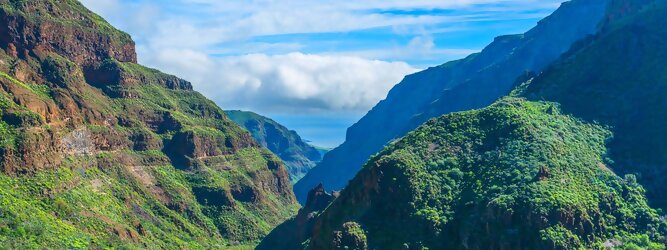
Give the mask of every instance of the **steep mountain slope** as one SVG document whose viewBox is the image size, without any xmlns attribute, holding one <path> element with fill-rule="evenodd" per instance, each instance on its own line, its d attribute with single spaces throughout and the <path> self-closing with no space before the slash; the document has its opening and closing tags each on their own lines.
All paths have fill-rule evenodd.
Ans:
<svg viewBox="0 0 667 250">
<path fill-rule="evenodd" d="M 667 22 L 663 17 L 667 12 L 667 4 L 663 1 L 655 1 L 647 6 L 647 1 L 638 1 L 618 1 L 608 16 L 613 22 L 605 27 L 608 31 L 594 38 L 580 49 L 558 63 L 528 86 L 523 95 L 532 100 L 549 100 L 561 103 L 563 110 L 585 120 L 598 122 L 611 127 L 615 135 L 608 143 L 609 150 L 608 156 L 613 162 L 610 166 L 619 174 L 635 174 L 646 189 L 651 202 L 658 207 L 667 209 L 667 188 L 664 184 L 667 180 L 667 98 L 667 72 L 664 67 L 667 63 Z M 646 10 L 640 15 L 623 16 L 646 5 Z"/>
<path fill-rule="evenodd" d="M 604 156 L 606 148 L 604 142 L 612 134 L 601 126 L 584 123 L 570 116 L 560 114 L 557 104 L 526 101 L 509 97 L 483 110 L 448 115 L 429 122 L 374 157 L 341 194 L 317 219 L 313 228 L 310 249 L 335 249 L 346 246 L 356 249 L 363 245 L 373 249 L 556 249 L 601 248 L 606 245 L 657 247 L 664 243 L 667 225 L 661 221 L 657 212 L 648 206 L 641 187 L 633 176 L 619 177 L 606 167 Z"/>
<path fill-rule="evenodd" d="M 667 138 L 664 133 L 667 74 L 661 67 L 667 59 L 666 1 L 614 0 L 607 12 L 600 33 L 581 42 L 542 74 L 518 86 L 511 97 L 507 97 L 484 109 L 446 115 L 430 121 L 373 157 L 335 200 L 300 229 L 307 232 L 280 244 L 293 246 L 302 243 L 313 249 L 363 248 L 378 249 L 566 249 L 665 249 L 667 233 L 664 186 L 666 180 L 664 158 Z"/>
<path fill-rule="evenodd" d="M 74 0 L 0 0 L 0 170 L 0 245 L 12 249 L 150 248 L 155 249 L 178 248 L 222 248 L 229 245 L 252 244 L 266 234 L 272 227 L 292 214 L 298 206 L 291 190 L 287 173 L 280 160 L 253 140 L 249 134 L 226 117 L 223 111 L 193 89 L 189 82 L 136 64 L 134 44 L 129 35 L 117 30 Z"/>
<path fill-rule="evenodd" d="M 319 149 L 303 141 L 299 135 L 273 120 L 251 112 L 239 111 L 225 111 L 229 118 L 233 121 L 249 131 L 255 140 L 282 159 L 293 183 L 300 179 L 321 160 L 322 154 Z"/>
<path fill-rule="evenodd" d="M 484 107 L 492 103 L 500 97 L 509 93 L 519 77 L 529 72 L 538 73 L 570 48 L 573 43 L 595 32 L 603 16 L 608 0 L 574 0 L 563 4 L 555 13 L 540 22 L 536 27 L 524 34 L 499 37 L 480 53 L 408 76 L 391 90 L 386 100 L 382 101 L 357 123 L 348 129 L 347 137 L 345 143 L 328 153 L 321 162 L 300 181 L 294 187 L 298 199 L 303 202 L 309 189 L 322 182 L 329 188 L 336 190 L 342 189 L 371 155 L 376 153 L 392 140 L 399 138 L 431 118 L 452 112 Z"/>
</svg>

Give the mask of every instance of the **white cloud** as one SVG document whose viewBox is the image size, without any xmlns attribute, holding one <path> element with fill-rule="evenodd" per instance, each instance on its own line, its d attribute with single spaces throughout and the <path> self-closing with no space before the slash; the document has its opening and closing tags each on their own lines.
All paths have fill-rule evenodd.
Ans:
<svg viewBox="0 0 667 250">
<path fill-rule="evenodd" d="M 496 4 L 506 6 L 521 6 L 534 9 L 549 5 L 559 4 L 559 1 L 549 0 L 449 0 L 445 1 L 427 0 L 370 0 L 350 1 L 328 0 L 286 0 L 282 1 L 270 0 L 223 1 L 217 0 L 179 0 L 185 4 L 199 4 L 214 12 L 225 11 L 252 11 L 258 9 L 270 9 L 278 7 L 283 7 L 286 9 L 303 8 L 302 9 L 327 7 L 325 8 L 348 10 L 388 10 L 439 9 L 464 8 L 466 7 L 492 4 Z"/>
<path fill-rule="evenodd" d="M 197 82 L 196 88 L 226 109 L 247 109 L 262 112 L 308 112 L 328 110 L 333 111 L 341 111 L 364 112 L 386 96 L 387 91 L 406 75 L 417 71 L 406 63 L 378 61 L 346 56 L 329 56 L 295 53 L 276 55 L 253 54 L 241 56 L 218 58 L 212 58 L 202 54 L 190 51 L 165 51 L 148 60 L 171 63 L 161 65 L 161 68 L 172 70 L 177 74 Z"/>
<path fill-rule="evenodd" d="M 378 60 L 396 60 L 405 61 L 417 58 L 424 60 L 428 60 L 441 62 L 446 61 L 443 59 L 458 59 L 463 58 L 471 54 L 479 52 L 479 49 L 444 49 L 412 46 L 413 48 L 399 47 L 392 49 L 375 49 L 357 50 L 336 52 L 324 53 L 321 55 L 336 56 L 345 56 L 367 58 L 374 58 Z M 423 68 L 429 67 L 433 65 L 422 65 Z"/>
<path fill-rule="evenodd" d="M 455 23 L 502 18 L 512 19 L 535 15 L 534 12 L 520 13 L 527 9 L 551 8 L 560 0 L 376 0 L 354 1 L 324 0 L 249 0 L 239 1 L 217 0 L 80 0 L 87 6 L 107 19 L 115 26 L 130 33 L 137 42 L 140 63 L 180 76 L 193 82 L 194 87 L 227 109 L 238 108 L 264 112 L 287 112 L 296 110 L 345 111 L 364 112 L 384 98 L 390 88 L 401 80 L 403 76 L 416 70 L 404 62 L 415 58 L 440 60 L 444 58 L 459 58 L 477 50 L 460 48 L 454 49 L 439 48 L 431 33 L 455 32 L 459 27 L 425 27 L 436 24 Z M 361 31 L 383 26 L 402 36 L 414 36 L 408 43 L 391 46 L 354 48 L 350 47 L 320 50 L 318 54 L 292 53 L 304 49 L 299 40 L 279 39 L 275 41 L 254 40 L 254 38 L 278 35 Z M 425 11 L 420 14 L 395 14 L 393 10 L 465 9 L 475 5 L 475 11 L 439 15 Z M 491 15 L 487 12 L 512 13 L 502 17 Z"/>
<path fill-rule="evenodd" d="M 376 0 L 354 1 L 322 0 L 288 0 L 284 1 L 268 0 L 227 1 L 213 0 L 179 0 L 166 2 L 153 0 L 81 0 L 85 5 L 111 19 L 112 23 L 134 34 L 139 34 L 155 47 L 205 48 L 221 43 L 246 40 L 254 37 L 291 34 L 342 32 L 355 31 L 383 27 L 402 27 L 407 30 L 439 23 L 458 23 L 494 19 L 486 12 L 513 13 L 503 19 L 522 18 L 535 15 L 534 13 L 519 13 L 523 10 L 553 9 L 561 0 L 452 0 L 444 1 L 422 0 Z M 438 15 L 427 12 L 399 15 L 386 11 L 397 10 L 426 10 L 441 9 L 460 10 L 472 7 L 476 7 L 469 13 Z"/>
</svg>

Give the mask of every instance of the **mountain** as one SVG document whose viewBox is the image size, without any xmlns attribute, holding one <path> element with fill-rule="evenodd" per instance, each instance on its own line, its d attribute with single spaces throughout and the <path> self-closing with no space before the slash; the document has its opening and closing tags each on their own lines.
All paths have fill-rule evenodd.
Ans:
<svg viewBox="0 0 667 250">
<path fill-rule="evenodd" d="M 575 42 L 596 32 L 607 5 L 608 0 L 575 0 L 565 3 L 550 16 L 539 22 L 537 26 L 524 34 L 499 37 L 481 52 L 460 60 L 451 62 L 408 76 L 391 90 L 386 99 L 380 102 L 359 121 L 348 129 L 345 142 L 327 154 L 321 162 L 293 187 L 299 201 L 303 203 L 309 189 L 323 182 L 328 189 L 339 190 L 343 188 L 370 156 L 378 152 L 391 141 L 403 136 L 429 119 L 448 113 L 485 107 L 507 94 L 515 86 L 517 78 L 521 76 L 537 74 L 571 47 Z"/>
<path fill-rule="evenodd" d="M 257 114 L 252 112 L 238 111 L 225 111 L 228 117 L 233 121 L 249 131 L 255 140 L 282 159 L 289 174 L 292 184 L 300 179 L 321 160 L 323 154 L 320 150 L 304 141 L 296 132 L 291 130 L 269 118 Z"/>
<path fill-rule="evenodd" d="M 252 139 L 251 135 L 233 122 L 212 102 L 193 90 L 189 82 L 137 64 L 134 42 L 129 35 L 118 30 L 74 0 L 0 0 L 0 205 L 0 246 L 12 249 L 146 249 L 217 249 L 237 245 L 253 245 L 276 225 L 294 213 L 299 208 L 290 186 L 288 174 L 280 160 Z"/>
<path fill-rule="evenodd" d="M 299 216 L 278 227 L 264 241 L 277 241 L 283 246 L 304 246 L 311 249 L 665 249 L 667 242 L 667 217 L 664 212 L 667 199 L 664 195 L 667 167 L 665 162 L 667 134 L 663 130 L 666 123 L 667 73 L 661 66 L 667 63 L 666 1 L 613 0 L 602 19 L 599 32 L 580 41 L 540 74 L 530 78 L 515 88 L 510 95 L 483 109 L 449 114 L 431 120 L 371 158 L 343 191 L 329 200 L 330 204 L 305 207 L 298 213 L 311 215 L 304 223 L 295 223 Z M 278 239 L 285 231 L 304 232 Z M 311 195 L 307 204 L 322 197 Z"/>
<path fill-rule="evenodd" d="M 372 158 L 339 197 L 320 214 L 314 222 L 309 244 L 311 249 L 337 249 L 347 247 L 354 249 L 557 249 L 598 249 L 610 244 L 619 247 L 637 246 L 653 249 L 664 249 L 667 226 L 660 218 L 660 214 L 648 205 L 643 188 L 631 174 L 622 178 L 609 169 L 604 157 L 607 149 L 604 142 L 613 134 L 600 125 L 586 123 L 574 117 L 561 113 L 556 103 L 532 102 L 517 98 L 506 98 L 483 110 L 452 114 L 430 121 Z"/>
<path fill-rule="evenodd" d="M 533 84 L 528 85 L 522 95 L 531 100 L 546 100 L 560 103 L 563 111 L 590 122 L 595 122 L 609 126 L 614 136 L 607 141 L 608 149 L 607 156 L 611 161 L 611 168 L 619 174 L 634 174 L 645 188 L 652 205 L 667 210 L 667 188 L 664 184 L 667 179 L 667 130 L 667 98 L 664 94 L 667 89 L 667 73 L 661 66 L 667 64 L 667 32 L 664 28 L 667 22 L 660 17 L 667 13 L 667 4 L 663 1 L 651 1 L 643 0 L 623 1 L 617 0 L 605 20 L 610 23 L 605 26 L 606 31 L 592 38 L 559 62 L 551 66 L 549 70 L 535 79 Z M 633 15 L 627 14 L 644 9 L 641 14 Z"/>
</svg>

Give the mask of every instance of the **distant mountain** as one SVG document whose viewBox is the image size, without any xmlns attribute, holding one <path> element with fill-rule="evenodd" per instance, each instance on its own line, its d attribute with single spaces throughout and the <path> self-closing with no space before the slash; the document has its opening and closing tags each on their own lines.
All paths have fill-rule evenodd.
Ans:
<svg viewBox="0 0 667 250">
<path fill-rule="evenodd" d="M 264 241 L 284 248 L 327 249 L 665 249 L 667 242 L 667 199 L 665 185 L 667 181 L 667 72 L 667 18 L 667 0 L 614 0 L 601 20 L 601 27 L 597 33 L 580 41 L 541 73 L 516 86 L 510 95 L 483 109 L 449 114 L 431 120 L 390 145 L 371 158 L 340 194 L 328 195 L 321 186 L 311 191 L 306 204 L 296 217 L 276 228 Z"/>
<path fill-rule="evenodd" d="M 377 104 L 371 111 L 358 122 L 348 129 L 346 140 L 342 145 L 329 152 L 320 163 L 295 185 L 294 190 L 300 202 L 304 202 L 308 190 L 320 183 L 333 190 L 341 190 L 370 156 L 378 152 L 391 141 L 401 137 L 431 118 L 453 112 L 485 107 L 508 93 L 515 85 L 518 79 L 525 78 L 538 73 L 564 53 L 577 41 L 593 34 L 597 31 L 607 6 L 608 0 L 575 0 L 565 3 L 550 16 L 539 22 L 537 26 L 524 34 L 499 37 L 481 52 L 460 60 L 451 62 L 408 76 L 390 91 L 386 99 Z"/>
<path fill-rule="evenodd" d="M 255 142 L 249 133 L 230 120 L 218 106 L 193 89 L 189 82 L 137 64 L 134 42 L 129 35 L 118 30 L 75 0 L 0 0 L 0 249 L 224 249 L 232 247 L 253 245 L 276 225 L 296 212 L 298 205 L 292 192 L 287 172 L 279 159 Z"/>
<path fill-rule="evenodd" d="M 299 180 L 322 159 L 322 155 L 326 154 L 326 150 L 314 147 L 303 140 L 296 132 L 289 129 L 271 119 L 252 112 L 240 111 L 225 111 L 229 118 L 250 132 L 254 139 L 282 159 L 293 183 Z"/>
</svg>

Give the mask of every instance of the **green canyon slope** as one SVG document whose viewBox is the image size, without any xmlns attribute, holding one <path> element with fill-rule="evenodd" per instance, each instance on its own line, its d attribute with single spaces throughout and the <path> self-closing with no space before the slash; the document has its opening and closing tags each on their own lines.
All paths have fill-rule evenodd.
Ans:
<svg viewBox="0 0 667 250">
<path fill-rule="evenodd" d="M 253 245 L 276 225 L 293 214 L 298 206 L 291 189 L 288 173 L 279 159 L 252 139 L 251 135 L 227 118 L 223 111 L 192 88 L 189 82 L 137 64 L 134 43 L 130 36 L 116 29 L 74 0 L 38 0 L 32 1 L 0 0 L 0 170 L 0 245 L 13 249 L 136 248 L 221 248 L 234 245 Z"/>
</svg>

